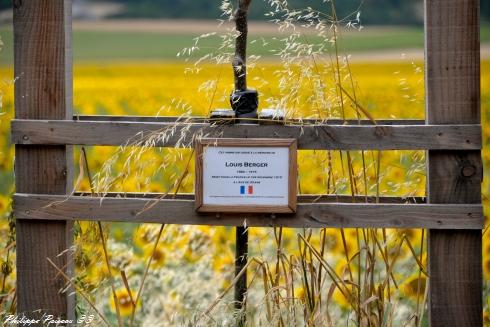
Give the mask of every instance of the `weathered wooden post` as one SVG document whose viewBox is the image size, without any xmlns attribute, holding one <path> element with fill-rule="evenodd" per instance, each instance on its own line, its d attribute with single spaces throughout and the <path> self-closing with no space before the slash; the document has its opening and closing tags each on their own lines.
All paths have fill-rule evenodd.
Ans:
<svg viewBox="0 0 490 327">
<path fill-rule="evenodd" d="M 426 122 L 430 124 L 480 124 L 480 55 L 479 32 L 479 0 L 425 0 L 426 101 Z M 482 236 L 480 230 L 429 230 L 429 273 L 430 277 L 429 316 L 431 326 L 482 326 Z M 481 203 L 481 192 L 482 168 L 480 150 L 462 151 L 454 151 L 428 150 L 428 202 L 433 203 Z"/>
<path fill-rule="evenodd" d="M 13 0 L 15 53 L 14 69 L 16 78 L 15 87 L 15 119 L 72 119 L 71 0 Z M 71 223 L 60 221 L 18 219 L 16 224 L 17 240 L 17 312 L 28 317 L 38 317 L 44 313 L 67 319 L 73 319 L 74 311 L 74 295 L 59 292 L 66 283 L 49 264 L 47 258 L 51 259 L 56 265 L 70 274 L 71 266 L 68 254 L 57 256 L 71 246 L 72 238 Z M 72 189 L 72 157 L 71 146 L 59 145 L 16 145 L 15 169 L 16 191 L 21 193 L 66 194 Z M 28 140 L 28 136 L 24 134 L 23 139 Z M 39 313 L 33 312 L 41 309 Z"/>
</svg>

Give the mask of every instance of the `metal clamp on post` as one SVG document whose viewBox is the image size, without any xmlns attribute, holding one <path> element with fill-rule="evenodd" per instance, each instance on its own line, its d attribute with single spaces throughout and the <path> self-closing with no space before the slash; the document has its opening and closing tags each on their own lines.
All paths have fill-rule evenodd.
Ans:
<svg viewBox="0 0 490 327">
<path fill-rule="evenodd" d="M 235 90 L 231 93 L 230 98 L 230 102 L 231 106 L 235 112 L 235 116 L 240 119 L 242 119 L 238 121 L 241 123 L 258 123 L 255 121 L 258 117 L 257 111 L 258 107 L 258 94 L 257 90 L 253 89 L 248 89 L 246 90 Z M 248 118 L 251 120 L 244 120 L 244 118 Z"/>
</svg>

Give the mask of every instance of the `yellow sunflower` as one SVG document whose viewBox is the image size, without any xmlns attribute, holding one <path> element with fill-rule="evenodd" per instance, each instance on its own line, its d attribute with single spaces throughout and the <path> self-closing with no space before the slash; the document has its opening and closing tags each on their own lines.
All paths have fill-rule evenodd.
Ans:
<svg viewBox="0 0 490 327">
<path fill-rule="evenodd" d="M 151 224 L 143 224 L 138 227 L 138 228 L 134 230 L 133 236 L 133 240 L 134 244 L 135 245 L 141 248 L 145 248 L 148 245 L 153 243 L 157 237 L 160 226 L 159 225 Z"/>
<path fill-rule="evenodd" d="M 490 256 L 484 256 L 483 263 L 483 271 L 484 279 L 486 280 L 490 280 Z"/>
<path fill-rule="evenodd" d="M 418 273 L 417 273 L 408 278 L 402 285 L 401 290 L 404 295 L 408 298 L 415 300 L 417 299 L 417 295 L 420 297 L 422 297 L 424 293 L 426 284 L 426 276 L 422 275 L 421 274 L 420 279 L 419 281 L 419 277 Z"/>
<path fill-rule="evenodd" d="M 490 234 L 488 231 L 483 237 L 483 245 L 482 249 L 483 261 L 483 273 L 484 279 L 489 280 L 490 280 Z"/>
<path fill-rule="evenodd" d="M 213 270 L 217 272 L 222 272 L 226 270 L 231 268 L 234 264 L 234 258 L 232 253 L 228 252 L 223 252 L 218 255 L 215 256 L 213 262 Z"/>
<path fill-rule="evenodd" d="M 133 297 L 134 292 L 130 295 L 126 288 L 120 288 L 115 291 L 115 293 L 119 309 L 119 311 L 120 315 L 124 317 L 127 316 L 131 315 L 133 308 L 134 304 L 133 303 L 134 298 Z M 112 291 L 110 294 L 110 301 L 109 301 L 111 309 L 115 312 L 117 312 L 116 309 L 116 303 Z"/>
<path fill-rule="evenodd" d="M 340 291 L 338 287 L 336 287 L 333 293 L 333 295 L 332 297 L 335 303 L 336 303 L 343 309 L 347 309 L 351 306 L 350 305 L 348 298 L 347 299 L 346 295 L 348 295 L 347 290 L 343 290 L 344 292 Z"/>
<path fill-rule="evenodd" d="M 302 302 L 304 302 L 306 297 L 306 293 L 304 287 L 301 286 L 299 287 L 294 288 L 294 298 L 298 299 Z"/>
<path fill-rule="evenodd" d="M 343 251 L 343 248 L 341 236 L 339 230 L 330 228 L 327 228 L 325 234 L 325 240 L 327 248 L 330 253 L 334 253 L 338 252 Z"/>
<path fill-rule="evenodd" d="M 158 244 L 155 248 L 152 246 L 146 246 L 144 249 L 144 253 L 145 257 L 149 258 L 151 256 L 152 261 L 150 266 L 153 268 L 162 267 L 165 262 L 166 256 L 164 247 L 160 244 Z"/>
</svg>

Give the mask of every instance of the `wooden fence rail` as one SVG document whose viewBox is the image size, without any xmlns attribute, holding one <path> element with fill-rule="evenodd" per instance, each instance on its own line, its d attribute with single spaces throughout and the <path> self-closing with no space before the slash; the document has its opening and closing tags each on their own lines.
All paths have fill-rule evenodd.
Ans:
<svg viewBox="0 0 490 327">
<path fill-rule="evenodd" d="M 351 150 L 436 150 L 481 150 L 481 126 L 477 124 L 459 125 L 334 125 L 326 124 L 304 125 L 257 125 L 249 124 L 219 125 L 206 123 L 168 122 L 103 121 L 33 120 L 25 120 L 15 119 L 11 124 L 13 143 L 25 145 L 41 144 L 46 145 L 60 144 L 75 145 L 110 145 L 114 146 L 136 144 L 144 144 L 152 146 L 181 147 L 189 147 L 196 136 L 235 138 L 296 138 L 298 142 L 298 149 Z M 151 137 L 153 142 L 144 142 Z"/>
<path fill-rule="evenodd" d="M 298 202 L 296 214 L 236 213 L 196 213 L 194 198 L 184 199 L 161 198 L 127 197 L 109 197 L 73 196 L 22 194 L 14 194 L 15 216 L 19 219 L 50 220 L 77 220 L 116 221 L 140 223 L 151 223 L 228 226 L 271 227 L 314 228 L 334 227 L 340 228 L 410 228 L 453 229 L 483 229 L 483 210 L 481 205 L 477 204 L 464 205 L 459 203 L 455 205 L 386 203 L 346 203 Z"/>
</svg>

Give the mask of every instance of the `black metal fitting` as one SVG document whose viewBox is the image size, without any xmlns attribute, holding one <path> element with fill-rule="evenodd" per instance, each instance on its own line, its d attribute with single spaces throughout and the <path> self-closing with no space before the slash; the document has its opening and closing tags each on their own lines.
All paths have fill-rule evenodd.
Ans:
<svg viewBox="0 0 490 327">
<path fill-rule="evenodd" d="M 230 103 L 232 108 L 235 112 L 237 118 L 249 118 L 254 119 L 258 118 L 257 110 L 258 106 L 258 94 L 257 90 L 251 89 L 245 90 L 235 90 L 231 93 L 230 98 Z"/>
</svg>

